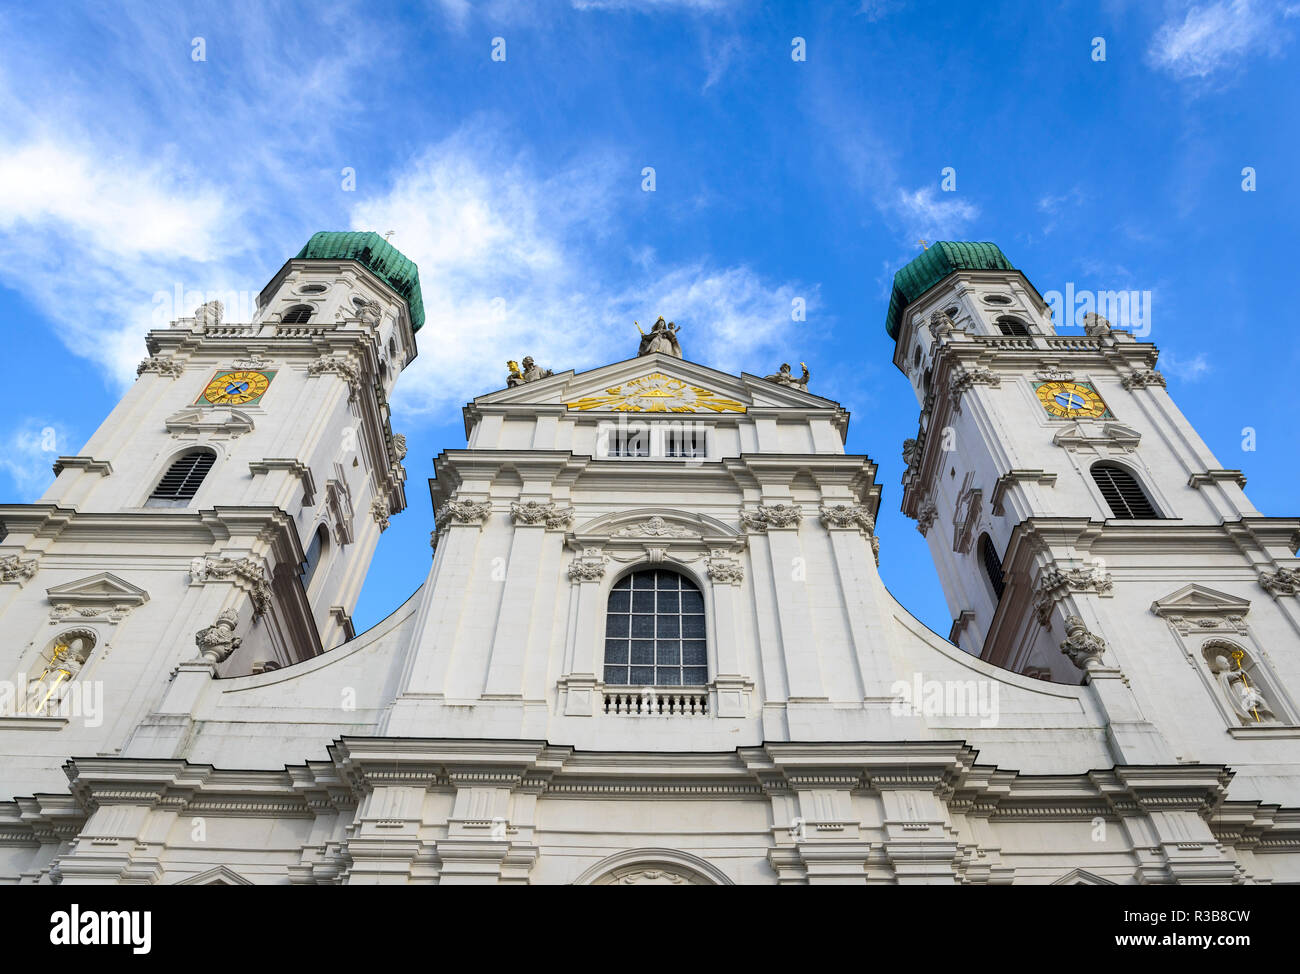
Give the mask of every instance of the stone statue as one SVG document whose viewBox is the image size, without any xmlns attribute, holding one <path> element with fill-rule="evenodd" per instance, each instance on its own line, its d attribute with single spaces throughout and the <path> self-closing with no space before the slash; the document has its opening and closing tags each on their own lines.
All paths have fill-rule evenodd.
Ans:
<svg viewBox="0 0 1300 974">
<path fill-rule="evenodd" d="M 549 377 L 553 375 L 552 370 L 544 370 L 537 366 L 531 356 L 526 356 L 523 360 L 523 367 L 521 371 L 518 363 L 512 360 L 507 363 L 508 371 L 508 386 L 511 387 Z"/>
<path fill-rule="evenodd" d="M 1083 317 L 1083 323 L 1086 335 L 1093 337 L 1105 337 L 1110 334 L 1112 327 L 1110 322 L 1104 317 L 1093 312 L 1088 312 Z"/>
<path fill-rule="evenodd" d="M 671 322 L 666 323 L 664 318 L 660 315 L 649 333 L 642 333 L 638 353 L 638 357 L 656 353 L 668 354 L 680 359 L 683 357 L 677 334 L 679 330 L 678 326 Z"/>
<path fill-rule="evenodd" d="M 1250 684 L 1244 672 L 1231 664 L 1225 655 L 1219 654 L 1214 658 L 1213 667 L 1217 679 L 1229 703 L 1244 723 L 1269 723 L 1277 720 L 1267 700 L 1259 689 Z"/>
<path fill-rule="evenodd" d="M 205 303 L 194 310 L 194 318 L 197 326 L 201 329 L 211 327 L 217 327 L 221 325 L 225 306 L 218 300 L 213 300 Z"/>
<path fill-rule="evenodd" d="M 232 609 L 225 609 L 218 616 L 214 624 L 197 632 L 195 639 L 199 649 L 199 659 L 215 663 L 223 662 L 241 645 L 242 639 L 233 634 L 238 622 L 238 614 Z"/>
<path fill-rule="evenodd" d="M 787 363 L 782 364 L 778 373 L 766 376 L 766 380 L 806 392 L 810 374 L 806 364 L 801 362 L 802 376 L 798 379 L 794 378 L 791 371 L 791 366 Z"/>
</svg>

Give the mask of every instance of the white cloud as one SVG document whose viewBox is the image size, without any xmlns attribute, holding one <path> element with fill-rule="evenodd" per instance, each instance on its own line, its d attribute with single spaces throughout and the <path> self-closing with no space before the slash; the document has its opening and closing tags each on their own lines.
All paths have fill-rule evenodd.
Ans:
<svg viewBox="0 0 1300 974">
<path fill-rule="evenodd" d="M 0 469 L 10 478 L 14 493 L 6 492 L 6 496 L 17 495 L 19 503 L 29 503 L 39 498 L 54 480 L 52 464 L 57 456 L 71 453 L 68 432 L 60 424 L 52 423 L 40 418 L 27 417 L 0 440 Z"/>
<path fill-rule="evenodd" d="M 808 328 L 790 321 L 793 298 L 803 297 L 811 310 L 817 308 L 817 288 L 793 283 L 772 283 L 745 265 L 719 267 L 704 256 L 666 265 L 644 243 L 622 241 L 610 224 L 610 214 L 639 202 L 626 199 L 629 163 L 598 155 L 546 173 L 523 157 L 512 157 L 485 128 L 470 128 L 435 146 L 413 163 L 383 196 L 358 201 L 351 215 L 354 228 L 397 228 L 392 243 L 418 264 L 427 322 L 419 335 L 420 355 L 403 376 L 394 397 L 394 409 L 409 414 L 434 414 L 504 385 L 506 360 L 532 355 L 542 368 L 581 370 L 634 356 L 639 339 L 633 320 L 647 328 L 659 313 L 679 323 L 686 357 L 724 369 L 764 369 L 788 336 L 783 326 Z"/>
<path fill-rule="evenodd" d="M 178 176 L 178 167 L 123 158 L 90 156 L 84 149 L 44 137 L 21 144 L 0 144 L 0 232 L 39 228 L 41 233 L 62 232 L 90 250 L 116 258 L 132 259 L 148 255 L 165 255 L 194 260 L 209 260 L 217 255 L 219 231 L 237 215 L 238 207 L 212 188 Z"/>
<path fill-rule="evenodd" d="M 1147 56 L 1154 65 L 1167 71 L 1180 80 L 1195 79 L 1202 80 L 1224 69 L 1235 66 L 1255 51 L 1276 51 L 1280 34 L 1273 24 L 1276 7 L 1251 0 L 1218 1 L 1212 4 L 1190 7 L 1180 21 L 1176 16 L 1157 28 Z"/>
<path fill-rule="evenodd" d="M 1160 368 L 1174 377 L 1184 381 L 1196 381 L 1212 371 L 1212 367 L 1202 352 L 1189 359 L 1184 359 L 1175 355 L 1172 351 L 1166 350 L 1160 358 Z"/>
<path fill-rule="evenodd" d="M 978 207 L 964 200 L 954 197 L 940 197 L 932 186 L 925 186 L 910 191 L 899 188 L 889 207 L 896 219 L 900 221 L 906 234 L 910 238 L 931 240 L 958 237 L 961 229 L 979 216 Z"/>
</svg>

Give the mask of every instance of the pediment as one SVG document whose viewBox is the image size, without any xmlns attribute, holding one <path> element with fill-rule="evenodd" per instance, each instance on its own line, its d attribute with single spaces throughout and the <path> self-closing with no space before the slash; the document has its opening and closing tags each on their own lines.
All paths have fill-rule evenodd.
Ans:
<svg viewBox="0 0 1300 974">
<path fill-rule="evenodd" d="M 175 885 L 255 885 L 226 866 L 218 866 L 180 881 Z"/>
<path fill-rule="evenodd" d="M 743 542 L 743 537 L 738 530 L 708 515 L 663 508 L 643 508 L 621 511 L 601 516 L 575 528 L 573 534 L 580 546 L 618 541 L 700 542 L 713 545 Z"/>
<path fill-rule="evenodd" d="M 1082 869 L 1076 868 L 1051 883 L 1051 885 L 1118 885 L 1111 881 Z"/>
<path fill-rule="evenodd" d="M 255 427 L 251 415 L 244 411 L 228 407 L 187 407 L 169 416 L 165 421 L 166 428 L 173 436 L 205 434 L 214 434 L 235 437 L 251 432 Z"/>
<path fill-rule="evenodd" d="M 1190 614 L 1217 615 L 1222 614 L 1240 616 L 1247 613 L 1251 604 L 1249 600 L 1217 591 L 1197 583 L 1192 583 L 1152 603 L 1151 611 L 1161 617 L 1181 616 Z"/>
<path fill-rule="evenodd" d="M 473 406 L 519 404 L 560 406 L 585 413 L 610 413 L 643 412 L 650 413 L 741 414 L 755 408 L 839 408 L 836 402 L 748 374 L 736 376 L 664 354 L 651 354 L 580 373 L 569 371 L 477 397 Z"/>
<path fill-rule="evenodd" d="M 116 606 L 121 605 L 138 606 L 149 600 L 148 592 L 108 572 L 105 572 L 53 586 L 46 590 L 50 601 L 54 603 L 84 606 Z"/>
</svg>

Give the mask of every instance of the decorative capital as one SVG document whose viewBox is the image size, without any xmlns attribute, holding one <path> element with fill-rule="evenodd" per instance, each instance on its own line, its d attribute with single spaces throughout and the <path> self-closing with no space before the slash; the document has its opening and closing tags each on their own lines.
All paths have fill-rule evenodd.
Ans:
<svg viewBox="0 0 1300 974">
<path fill-rule="evenodd" d="M 737 559 L 729 556 L 721 549 L 712 550 L 706 566 L 706 571 L 710 579 L 718 584 L 740 585 L 744 577 L 743 564 Z"/>
<path fill-rule="evenodd" d="M 311 377 L 317 377 L 327 373 L 334 373 L 340 376 L 349 386 L 349 398 L 354 398 L 361 390 L 360 371 L 354 364 L 345 358 L 323 355 L 308 365 L 307 374 Z"/>
<path fill-rule="evenodd" d="M 271 588 L 263 566 L 251 558 L 236 560 L 224 557 L 193 558 L 190 570 L 191 584 L 205 584 L 212 581 L 229 581 L 248 592 L 253 602 L 255 616 L 259 616 L 269 609 L 272 601 Z"/>
<path fill-rule="evenodd" d="M 918 509 L 917 520 L 917 530 L 925 537 L 937 518 L 938 511 L 935 503 L 931 499 L 926 499 L 920 505 Z"/>
<path fill-rule="evenodd" d="M 489 517 L 491 513 L 491 504 L 487 501 L 459 501 L 451 500 L 446 503 L 436 518 L 436 522 L 441 526 L 448 524 L 475 524 L 482 525 Z"/>
<path fill-rule="evenodd" d="M 551 530 L 566 530 L 572 523 L 574 516 L 573 507 L 562 507 L 553 502 L 528 501 L 528 502 L 511 502 L 511 514 L 515 524 L 542 525 Z"/>
<path fill-rule="evenodd" d="M 371 500 L 370 510 L 372 516 L 379 526 L 381 533 L 386 530 L 389 525 L 389 519 L 391 512 L 386 499 L 381 496 L 377 496 Z"/>
<path fill-rule="evenodd" d="M 600 548 L 585 548 L 579 556 L 575 557 L 568 567 L 568 578 L 574 582 L 593 582 L 603 578 L 609 559 Z"/>
<path fill-rule="evenodd" d="M 826 505 L 820 507 L 820 519 L 826 528 L 859 529 L 870 535 L 874 533 L 874 520 L 867 507 L 860 505 L 837 504 L 832 506 Z"/>
<path fill-rule="evenodd" d="M 742 525 L 751 532 L 764 532 L 772 528 L 798 528 L 802 515 L 802 508 L 798 505 L 788 505 L 784 504 L 766 505 L 759 504 L 756 513 L 741 512 Z"/>
<path fill-rule="evenodd" d="M 137 368 L 137 377 L 148 371 L 175 378 L 183 374 L 185 368 L 178 360 L 168 357 L 152 356 L 141 361 Z"/>
<path fill-rule="evenodd" d="M 1112 576 L 1099 567 L 1062 570 L 1053 566 L 1043 575 L 1035 595 L 1035 600 L 1038 620 L 1042 626 L 1049 626 L 1054 605 L 1072 592 L 1089 592 L 1101 595 L 1109 594 L 1113 588 Z"/>
<path fill-rule="evenodd" d="M 1107 647 L 1106 641 L 1100 636 L 1090 632 L 1080 617 L 1071 615 L 1064 621 L 1067 637 L 1060 645 L 1061 650 L 1078 669 L 1086 671 L 1100 665 L 1101 658 Z"/>
<path fill-rule="evenodd" d="M 1121 385 L 1127 390 L 1152 386 L 1167 387 L 1166 379 L 1159 371 L 1148 368 L 1137 370 L 1122 378 Z"/>
</svg>

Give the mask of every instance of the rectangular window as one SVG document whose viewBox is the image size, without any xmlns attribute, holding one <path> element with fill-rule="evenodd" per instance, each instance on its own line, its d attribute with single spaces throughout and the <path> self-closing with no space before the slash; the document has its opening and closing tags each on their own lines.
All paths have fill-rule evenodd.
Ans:
<svg viewBox="0 0 1300 974">
<path fill-rule="evenodd" d="M 650 457 L 650 437 L 648 428 L 643 427 L 636 429 L 610 430 L 608 444 L 608 457 L 623 458 Z"/>
<path fill-rule="evenodd" d="M 669 458 L 701 458 L 705 456 L 705 434 L 703 430 L 695 429 L 666 429 L 664 433 L 664 455 Z"/>
</svg>

